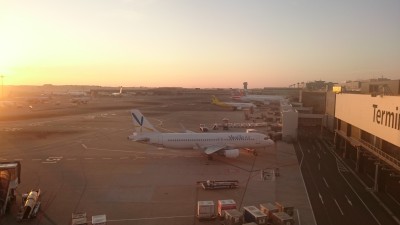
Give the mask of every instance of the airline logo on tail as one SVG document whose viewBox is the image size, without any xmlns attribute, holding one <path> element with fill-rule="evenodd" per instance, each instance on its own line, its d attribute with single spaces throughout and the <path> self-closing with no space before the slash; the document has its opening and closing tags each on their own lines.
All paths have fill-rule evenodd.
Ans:
<svg viewBox="0 0 400 225">
<path fill-rule="evenodd" d="M 144 117 L 142 115 L 139 121 L 139 119 L 134 113 L 133 111 L 132 113 L 131 113 L 133 117 L 140 126 L 143 126 Z"/>
<path fill-rule="evenodd" d="M 232 91 L 231 94 L 231 98 L 237 100 L 241 100 L 244 95 L 245 97 L 247 93 L 241 90 L 235 90 L 237 91 Z"/>
<path fill-rule="evenodd" d="M 131 113 L 133 120 L 134 125 L 137 132 L 141 132 L 140 133 L 145 131 L 150 132 L 158 132 L 145 118 L 138 110 L 131 110 Z M 146 130 L 143 130 L 144 129 Z"/>
<path fill-rule="evenodd" d="M 229 105 L 224 102 L 219 101 L 219 99 L 214 96 L 212 96 L 212 104 L 214 104 L 220 106 L 226 107 L 230 107 Z"/>
</svg>

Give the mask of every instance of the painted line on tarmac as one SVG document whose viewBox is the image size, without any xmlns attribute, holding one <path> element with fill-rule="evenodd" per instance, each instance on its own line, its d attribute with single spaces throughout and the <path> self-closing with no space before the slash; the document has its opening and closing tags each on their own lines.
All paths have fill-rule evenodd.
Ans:
<svg viewBox="0 0 400 225">
<path fill-rule="evenodd" d="M 297 216 L 298 220 L 297 220 L 299 225 L 301 225 L 300 214 L 298 209 L 295 209 L 297 213 Z"/>
<path fill-rule="evenodd" d="M 347 196 L 346 194 L 345 197 L 346 198 L 348 203 L 352 206 L 353 206 L 351 201 L 350 200 Z"/>
<path fill-rule="evenodd" d="M 343 216 L 344 214 L 340 206 L 336 200 L 335 198 L 334 201 L 335 202 L 337 206 L 340 211 L 340 212 Z"/>
<path fill-rule="evenodd" d="M 308 193 L 308 190 L 305 184 L 304 178 L 302 170 L 303 166 L 303 161 L 305 157 L 302 147 L 300 142 L 298 142 L 298 146 L 302 155 L 299 167 L 300 167 L 300 173 L 302 180 L 303 186 L 306 191 L 306 192 L 308 203 L 310 207 L 312 214 L 312 216 L 314 220 L 314 224 L 317 224 L 315 217 L 315 215 L 311 204 L 310 197 Z"/>
<path fill-rule="evenodd" d="M 125 150 L 121 150 L 107 149 L 96 148 L 88 147 L 84 144 L 81 144 L 85 149 L 90 150 L 102 151 L 117 152 L 133 153 L 139 153 L 137 152 L 129 151 Z M 146 153 L 145 151 L 144 153 Z"/>
<path fill-rule="evenodd" d="M 329 187 L 329 186 L 325 178 L 323 177 L 322 177 L 324 182 L 327 187 L 328 189 Z"/>
<path fill-rule="evenodd" d="M 324 203 L 324 202 L 321 194 L 319 192 L 318 194 L 320 199 L 322 203 L 323 205 Z"/>
<path fill-rule="evenodd" d="M 184 218 L 190 218 L 195 216 L 193 215 L 188 215 L 186 216 L 179 216 L 163 217 L 156 217 L 142 218 L 126 219 L 107 219 L 108 222 L 114 222 L 131 221 L 148 220 L 152 220 L 167 219 Z"/>
</svg>

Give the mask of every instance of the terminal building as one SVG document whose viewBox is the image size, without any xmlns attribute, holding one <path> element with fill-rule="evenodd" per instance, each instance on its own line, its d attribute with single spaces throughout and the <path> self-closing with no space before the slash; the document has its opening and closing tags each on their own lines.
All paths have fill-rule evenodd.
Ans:
<svg viewBox="0 0 400 225">
<path fill-rule="evenodd" d="M 351 82 L 334 87 L 333 90 L 305 91 L 300 92 L 299 103 L 291 104 L 291 109 L 285 105 L 281 106 L 282 120 L 282 138 L 290 136 L 289 140 L 297 140 L 297 134 L 300 130 L 316 126 L 318 130 L 325 131 L 331 135 L 336 153 L 343 157 L 373 191 L 386 194 L 396 201 L 400 203 L 400 80 L 379 79 L 359 82 Z M 299 121 L 294 124 L 294 119 Z"/>
<path fill-rule="evenodd" d="M 397 95 L 388 95 L 375 93 L 368 94 L 340 93 L 336 94 L 334 119 L 335 117 L 334 142 L 336 151 L 344 157 L 354 162 L 354 169 L 360 174 L 370 178 L 373 183 L 372 190 L 378 192 L 384 192 L 388 194 L 399 202 L 400 200 L 400 101 L 400 97 L 399 93 L 393 93 Z M 399 84 L 399 80 L 394 82 Z"/>
</svg>

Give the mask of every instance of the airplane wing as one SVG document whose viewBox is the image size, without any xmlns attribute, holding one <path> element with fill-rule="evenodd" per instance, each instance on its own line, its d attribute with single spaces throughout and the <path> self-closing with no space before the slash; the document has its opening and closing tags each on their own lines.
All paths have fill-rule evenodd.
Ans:
<svg viewBox="0 0 400 225">
<path fill-rule="evenodd" d="M 226 148 L 226 146 L 208 146 L 210 147 L 206 147 L 204 152 L 208 155 L 212 154 L 222 149 Z"/>
</svg>

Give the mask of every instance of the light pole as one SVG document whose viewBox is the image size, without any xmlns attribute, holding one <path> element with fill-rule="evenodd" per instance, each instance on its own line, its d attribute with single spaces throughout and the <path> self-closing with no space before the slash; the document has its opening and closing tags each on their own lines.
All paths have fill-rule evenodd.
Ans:
<svg viewBox="0 0 400 225">
<path fill-rule="evenodd" d="M 1 79 L 2 93 L 2 97 L 1 95 L 2 98 L 0 99 L 4 99 L 4 90 L 3 81 L 4 75 L 0 75 Z"/>
</svg>

